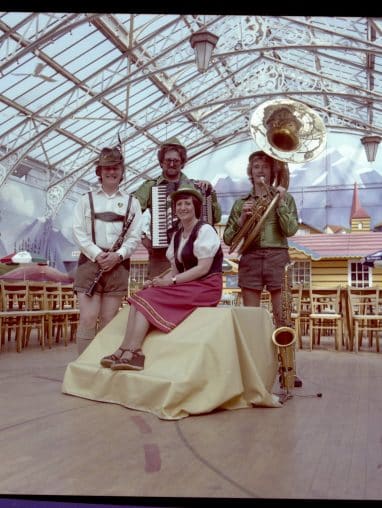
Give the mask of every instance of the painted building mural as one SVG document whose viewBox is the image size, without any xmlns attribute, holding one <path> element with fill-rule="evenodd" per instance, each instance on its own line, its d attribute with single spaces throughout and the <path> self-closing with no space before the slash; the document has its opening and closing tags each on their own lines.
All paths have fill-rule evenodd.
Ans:
<svg viewBox="0 0 382 508">
<path fill-rule="evenodd" d="M 289 190 L 295 198 L 301 221 L 322 231 L 328 224 L 348 228 L 350 216 L 354 186 L 357 182 L 360 201 L 365 211 L 370 215 L 372 229 L 382 223 L 382 147 L 380 147 L 375 163 L 368 163 L 358 136 L 338 134 L 329 134 L 326 150 L 316 159 L 304 165 L 289 165 L 290 173 L 290 181 Z M 75 200 L 68 198 L 63 204 L 54 218 L 45 218 L 46 203 L 45 193 L 36 186 L 31 186 L 23 179 L 12 177 L 0 189 L 0 257 L 21 250 L 28 250 L 49 260 L 49 264 L 63 271 L 71 272 L 75 268 L 78 250 L 73 241 L 71 229 L 72 212 Z M 191 162 L 186 166 L 185 171 L 189 177 L 210 180 L 215 186 L 223 213 L 223 222 L 227 216 L 235 199 L 249 191 L 250 185 L 246 173 L 248 155 L 257 149 L 253 141 L 249 141 L 217 151 L 213 154 Z"/>
<path fill-rule="evenodd" d="M 337 225 L 349 229 L 349 223 L 354 184 L 358 185 L 360 201 L 371 217 L 371 228 L 382 222 L 382 147 L 379 147 L 376 160 L 372 163 L 368 162 L 359 136 L 329 133 L 327 147 L 315 160 L 299 165 L 289 163 L 290 177 L 289 190 L 295 198 L 301 221 L 321 230 L 328 225 Z M 246 172 L 249 154 L 257 149 L 253 141 L 233 146 L 230 150 L 219 151 L 209 157 L 193 162 L 186 167 L 188 175 L 192 175 L 191 168 L 195 167 L 195 173 L 212 182 L 217 190 L 224 215 L 228 214 L 235 199 L 249 191 L 250 185 Z"/>
<path fill-rule="evenodd" d="M 76 263 L 77 255 L 71 232 L 71 213 L 74 203 L 68 200 L 64 203 L 57 216 L 53 218 L 45 218 L 45 193 L 40 189 L 30 186 L 25 182 L 10 178 L 0 190 L 0 257 L 22 250 L 26 250 L 49 261 L 50 265 L 64 272 L 72 271 Z"/>
</svg>

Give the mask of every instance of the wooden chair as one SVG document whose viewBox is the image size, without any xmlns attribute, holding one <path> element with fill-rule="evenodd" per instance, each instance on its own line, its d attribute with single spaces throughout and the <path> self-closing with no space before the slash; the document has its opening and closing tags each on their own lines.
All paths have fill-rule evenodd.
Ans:
<svg viewBox="0 0 382 508">
<path fill-rule="evenodd" d="M 42 349 L 45 349 L 45 329 L 46 307 L 45 283 L 36 281 L 28 281 L 27 288 L 27 306 L 24 315 L 23 327 L 24 329 L 22 347 L 24 348 L 28 346 L 32 330 L 36 329 L 37 333 L 37 337 Z M 48 336 L 48 342 L 50 348 L 51 346 Z"/>
<path fill-rule="evenodd" d="M 310 289 L 310 300 L 311 312 L 309 316 L 309 327 L 310 349 L 312 351 L 314 342 L 319 344 L 321 336 L 328 336 L 334 333 L 335 339 L 335 346 L 336 350 L 342 350 L 342 332 L 343 318 L 340 309 L 340 287 L 335 288 L 327 288 L 323 289 L 313 288 Z"/>
<path fill-rule="evenodd" d="M 66 347 L 68 340 L 75 341 L 76 330 L 79 322 L 79 311 L 77 297 L 73 290 L 73 284 L 62 284 L 50 283 L 46 285 L 46 291 L 48 314 L 48 328 L 50 337 L 54 337 L 57 344 L 62 337 Z"/>
<path fill-rule="evenodd" d="M 302 290 L 302 286 L 301 285 L 297 286 L 290 287 L 291 297 L 291 320 L 293 324 L 296 334 L 296 338 L 297 338 L 296 342 L 299 348 L 302 348 L 301 323 L 301 310 Z"/>
<path fill-rule="evenodd" d="M 222 298 L 219 304 L 219 306 L 240 306 L 241 304 L 241 292 L 239 291 L 226 291 L 222 296 Z"/>
<path fill-rule="evenodd" d="M 373 346 L 373 339 L 375 334 L 376 340 L 376 349 L 379 353 L 379 340 L 382 333 L 382 309 L 380 306 L 381 298 L 380 294 L 381 292 L 378 287 L 358 288 L 347 286 L 347 297 L 349 317 L 349 326 L 350 324 L 349 336 L 350 348 L 356 352 L 361 348 L 364 332 L 368 337 L 369 348 Z"/>
<path fill-rule="evenodd" d="M 263 289 L 260 299 L 260 306 L 266 308 L 270 313 L 273 317 L 273 309 L 272 304 L 271 295 L 269 291 L 265 289 Z"/>
<path fill-rule="evenodd" d="M 4 345 L 6 340 L 11 341 L 13 330 L 16 343 L 16 348 L 17 352 L 22 352 L 23 341 L 25 313 L 28 307 L 27 294 L 28 281 L 8 281 L 2 280 L 1 283 L 2 307 L 1 314 L 1 344 Z"/>
<path fill-rule="evenodd" d="M 61 336 L 63 336 L 64 318 L 64 313 L 62 312 L 61 289 L 61 284 L 54 282 L 45 282 L 46 302 L 46 308 L 47 310 L 46 315 L 47 335 L 50 342 L 54 339 L 57 344 L 59 341 Z"/>
<path fill-rule="evenodd" d="M 309 317 L 311 313 L 310 296 L 310 289 L 306 288 L 302 288 L 302 291 L 300 307 L 300 314 L 299 323 L 300 325 L 301 337 L 309 335 Z"/>
<path fill-rule="evenodd" d="M 64 334 L 64 344 L 67 345 L 68 339 L 75 342 L 76 338 L 76 333 L 79 322 L 79 318 L 80 314 L 77 296 L 73 288 L 73 284 L 61 284 L 61 308 L 63 312 L 64 316 L 65 323 Z"/>
</svg>

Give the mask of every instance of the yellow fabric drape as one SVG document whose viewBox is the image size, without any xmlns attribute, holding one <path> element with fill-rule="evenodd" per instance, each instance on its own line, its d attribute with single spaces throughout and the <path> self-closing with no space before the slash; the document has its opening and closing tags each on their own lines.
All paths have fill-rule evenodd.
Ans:
<svg viewBox="0 0 382 508">
<path fill-rule="evenodd" d="M 122 341 L 129 310 L 127 305 L 95 338 L 87 349 L 74 361 L 67 366 L 62 387 L 64 393 L 99 401 L 119 404 L 129 408 L 149 412 L 163 419 L 180 419 L 190 415 L 206 413 L 218 408 L 231 410 L 253 406 L 280 407 L 279 398 L 271 393 L 278 369 L 277 355 L 271 339 L 273 326 L 269 312 L 265 308 L 239 307 L 198 308 L 182 323 L 167 335 L 156 330 L 149 333 L 142 348 L 146 357 L 144 371 L 115 371 L 100 366 L 99 362 L 102 357 L 115 351 Z"/>
</svg>

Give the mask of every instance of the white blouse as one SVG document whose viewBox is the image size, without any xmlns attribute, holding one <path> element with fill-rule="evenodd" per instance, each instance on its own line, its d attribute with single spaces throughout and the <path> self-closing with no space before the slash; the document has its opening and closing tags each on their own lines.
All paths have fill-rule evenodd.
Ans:
<svg viewBox="0 0 382 508">
<path fill-rule="evenodd" d="M 214 257 L 221 244 L 220 239 L 214 228 L 209 224 L 203 224 L 199 230 L 193 245 L 193 253 L 196 258 L 199 259 Z M 174 234 L 166 252 L 166 256 L 170 262 L 174 262 Z M 178 260 L 182 262 L 181 253 L 183 248 L 188 239 L 181 236 L 178 249 Z"/>
</svg>

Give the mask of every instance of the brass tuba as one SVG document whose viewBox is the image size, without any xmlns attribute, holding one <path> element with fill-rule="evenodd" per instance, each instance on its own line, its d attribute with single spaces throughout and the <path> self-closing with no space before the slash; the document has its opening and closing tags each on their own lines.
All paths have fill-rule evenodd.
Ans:
<svg viewBox="0 0 382 508">
<path fill-rule="evenodd" d="M 275 160 L 278 167 L 276 171 L 278 175 L 274 187 L 281 186 L 288 190 L 289 182 L 289 172 L 288 163 L 305 163 L 317 157 L 325 147 L 326 141 L 326 130 L 323 122 L 317 113 L 304 104 L 293 100 L 279 99 L 264 102 L 257 107 L 250 118 L 250 131 L 258 147 Z M 259 233 L 265 220 L 277 202 L 279 195 L 273 192 L 273 196 L 268 202 L 266 208 L 260 205 L 233 238 L 229 252 L 231 253 L 235 250 L 242 255 Z"/>
</svg>

